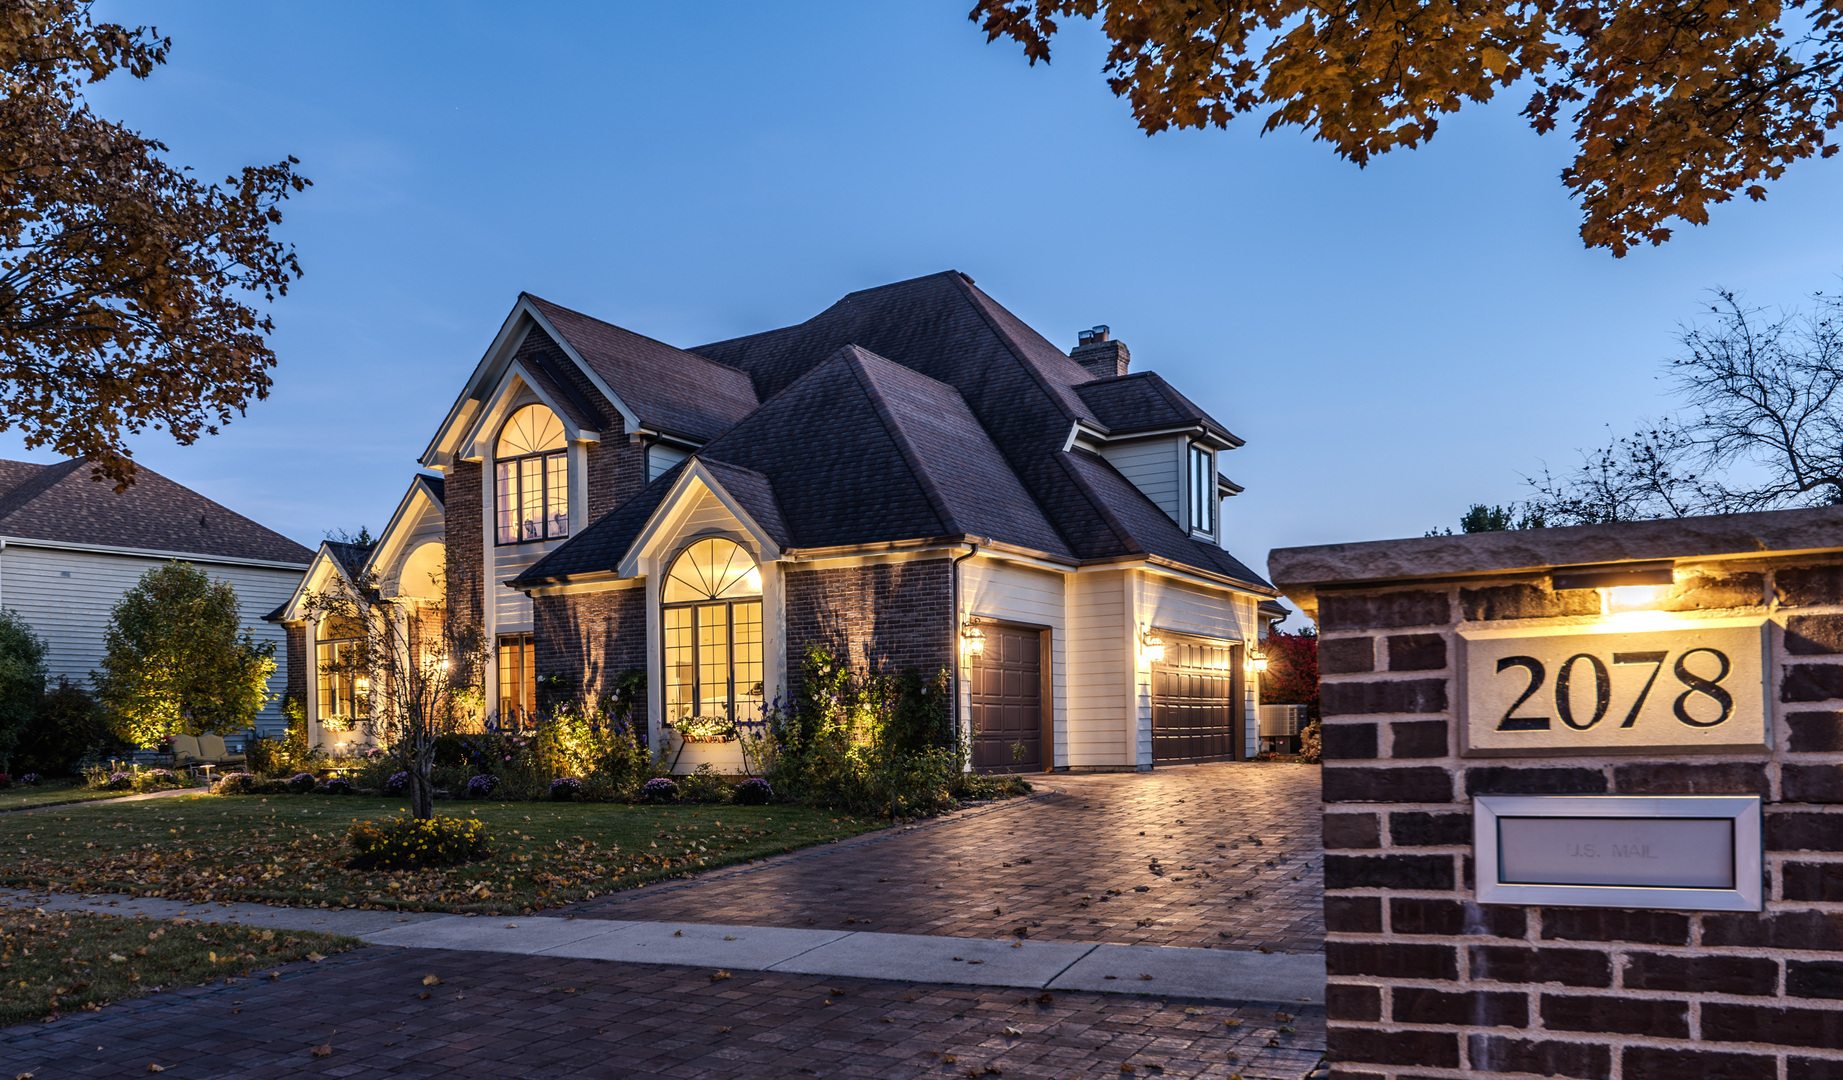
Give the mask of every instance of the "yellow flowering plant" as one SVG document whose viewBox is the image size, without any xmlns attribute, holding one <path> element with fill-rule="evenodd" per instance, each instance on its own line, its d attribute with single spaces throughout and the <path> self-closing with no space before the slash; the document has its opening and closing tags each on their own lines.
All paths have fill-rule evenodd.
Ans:
<svg viewBox="0 0 1843 1080">
<path fill-rule="evenodd" d="M 402 869 L 456 864 L 486 858 L 489 836 L 485 824 L 477 819 L 438 816 L 430 818 L 393 818 L 381 822 L 355 821 L 348 834 L 348 842 L 354 853 L 351 865 L 356 869 Z"/>
</svg>

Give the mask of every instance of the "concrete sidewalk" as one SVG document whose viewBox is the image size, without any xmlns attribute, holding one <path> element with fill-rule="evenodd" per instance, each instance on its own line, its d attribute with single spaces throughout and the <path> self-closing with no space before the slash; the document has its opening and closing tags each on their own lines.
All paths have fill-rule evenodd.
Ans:
<svg viewBox="0 0 1843 1080">
<path fill-rule="evenodd" d="M 353 935 L 374 944 L 529 955 L 980 986 L 1135 993 L 1224 1001 L 1323 1002 L 1325 973 L 1322 954 L 1283 954 L 1151 946 L 1022 941 L 809 929 L 544 917 L 486 917 L 370 911 L 279 908 L 252 904 L 195 904 L 103 894 L 53 894 L 0 889 L 0 903 L 21 906 L 303 930 Z"/>
</svg>

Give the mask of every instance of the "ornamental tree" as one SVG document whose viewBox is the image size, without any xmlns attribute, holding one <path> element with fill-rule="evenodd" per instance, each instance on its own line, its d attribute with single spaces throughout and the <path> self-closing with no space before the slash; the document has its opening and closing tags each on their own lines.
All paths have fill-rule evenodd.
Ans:
<svg viewBox="0 0 1843 1080">
<path fill-rule="evenodd" d="M 435 748 L 439 737 L 475 729 L 480 714 L 487 649 L 484 635 L 444 618 L 441 604 L 384 596 L 372 576 L 355 579 L 340 578 L 330 590 L 309 594 L 305 604 L 313 621 L 340 620 L 350 642 L 321 667 L 321 675 L 350 682 L 356 692 L 359 727 L 408 777 L 411 817 L 424 820 L 433 817 Z"/>
<path fill-rule="evenodd" d="M 0 0 L 0 300 L 0 430 L 19 428 L 28 447 L 49 445 L 65 456 L 90 459 L 94 475 L 125 489 L 135 474 L 126 438 L 151 426 L 185 445 L 216 430 L 268 393 L 275 357 L 267 342 L 272 320 L 251 305 L 254 295 L 273 302 L 301 272 L 293 248 L 274 239 L 282 201 L 310 184 L 293 170 L 297 159 L 246 168 L 220 185 L 205 183 L 164 159 L 165 144 L 94 114 L 82 98 L 82 89 L 119 71 L 143 79 L 165 61 L 171 41 L 148 29 L 92 22 L 88 0 Z"/>
<path fill-rule="evenodd" d="M 1261 674 L 1260 699 L 1263 704 L 1303 704 L 1310 708 L 1312 717 L 1316 717 L 1319 703 L 1318 660 L 1317 656 L 1318 638 L 1316 632 L 1308 628 L 1296 633 L 1272 631 L 1263 643 L 1268 663 L 1267 670 Z"/>
<path fill-rule="evenodd" d="M 197 566 L 174 561 L 147 571 L 115 606 L 105 636 L 105 656 L 90 678 L 118 733 L 132 744 L 148 747 L 170 734 L 229 734 L 247 729 L 268 698 L 267 681 L 276 668 L 273 642 L 256 642 L 243 626 L 238 595 L 231 584 L 214 580 Z"/>
<path fill-rule="evenodd" d="M 1577 154 L 1560 179 L 1583 206 L 1583 241 L 1622 256 L 1632 244 L 1665 242 L 1671 219 L 1704 224 L 1710 207 L 1742 193 L 1757 201 L 1793 161 L 1837 152 L 1828 135 L 1843 119 L 1843 7 L 1834 0 L 1742 0 L 1721 4 L 1649 0 L 1488 0 L 1459 6 L 1446 0 L 1328 5 L 1292 0 L 976 0 L 970 15 L 992 40 L 1002 36 L 1020 42 L 1030 62 L 1047 61 L 1062 18 L 1095 18 L 1112 45 L 1103 69 L 1113 92 L 1128 99 L 1142 129 L 1222 127 L 1241 114 L 1263 114 L 1265 130 L 1300 127 L 1358 165 L 1396 148 L 1414 148 L 1434 136 L 1441 117 L 1522 85 L 1531 93 L 1521 113 L 1538 132 L 1570 128 Z"/>
</svg>

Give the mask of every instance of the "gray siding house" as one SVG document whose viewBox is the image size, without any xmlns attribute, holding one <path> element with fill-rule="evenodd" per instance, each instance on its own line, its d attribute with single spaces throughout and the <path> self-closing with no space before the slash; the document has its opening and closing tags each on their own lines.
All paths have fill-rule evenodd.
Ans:
<svg viewBox="0 0 1843 1080">
<path fill-rule="evenodd" d="M 278 735 L 285 726 L 279 699 L 288 683 L 288 659 L 282 628 L 262 618 L 292 595 L 314 553 L 299 544 L 141 465 L 134 486 L 118 494 L 109 483 L 92 481 L 87 463 L 76 459 L 49 465 L 0 460 L 0 606 L 15 611 L 48 644 L 47 667 L 53 683 L 60 676 L 85 685 L 104 653 L 104 635 L 113 607 L 146 571 L 173 559 L 193 564 L 238 590 L 245 626 L 255 639 L 275 642 L 277 669 L 269 684 L 274 697 L 258 719 L 258 730 Z"/>
</svg>

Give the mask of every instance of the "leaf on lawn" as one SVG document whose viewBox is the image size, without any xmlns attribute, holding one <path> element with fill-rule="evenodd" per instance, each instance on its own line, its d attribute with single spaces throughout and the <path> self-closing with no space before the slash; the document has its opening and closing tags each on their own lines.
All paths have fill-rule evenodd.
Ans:
<svg viewBox="0 0 1843 1080">
<path fill-rule="evenodd" d="M 443 980 L 432 973 L 424 976 L 422 980 L 422 985 L 426 986 L 441 985 Z"/>
<path fill-rule="evenodd" d="M 733 978 L 732 974 L 725 970 L 718 970 L 709 976 L 711 982 L 727 980 Z"/>
<path fill-rule="evenodd" d="M 334 1050 L 330 1044 L 321 1044 L 323 1045 L 313 1047 L 310 1052 L 315 1058 L 322 1058 L 330 1056 Z"/>
</svg>

